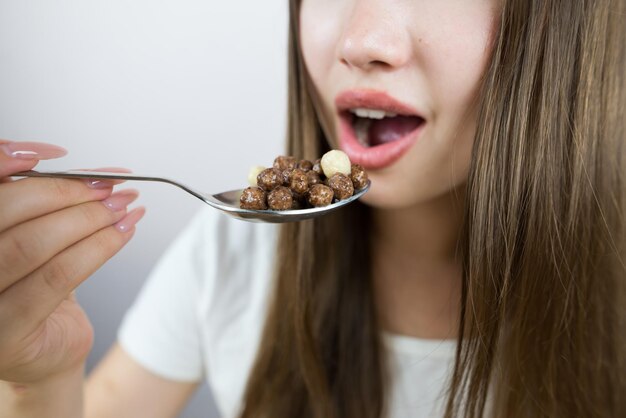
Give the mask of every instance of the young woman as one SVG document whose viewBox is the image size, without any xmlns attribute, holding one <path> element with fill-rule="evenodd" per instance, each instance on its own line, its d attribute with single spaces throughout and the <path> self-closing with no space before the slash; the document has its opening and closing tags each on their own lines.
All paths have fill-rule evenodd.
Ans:
<svg viewBox="0 0 626 418">
<path fill-rule="evenodd" d="M 129 240 L 141 211 L 126 214 L 124 207 L 136 194 L 111 194 L 111 184 L 96 190 L 80 182 L 31 179 L 0 184 L 0 343 L 1 415 L 15 417 L 171 417 L 178 412 L 204 374 L 210 383 L 223 416 L 254 417 L 616 417 L 626 409 L 625 320 L 624 208 L 625 2 L 613 0 L 566 1 L 488 0 L 397 1 L 367 0 L 292 0 L 291 7 L 288 153 L 314 159 L 330 148 L 340 148 L 368 169 L 373 188 L 361 202 L 318 220 L 276 227 L 231 221 L 212 212 L 202 213 L 161 261 L 120 330 L 120 341 L 83 386 L 83 364 L 92 336 L 89 323 L 69 292 Z M 4 177 L 37 164 L 14 156 L 56 156 L 61 150 L 4 142 L 0 176 Z M 28 200 L 36 192 L 47 199 Z"/>
</svg>

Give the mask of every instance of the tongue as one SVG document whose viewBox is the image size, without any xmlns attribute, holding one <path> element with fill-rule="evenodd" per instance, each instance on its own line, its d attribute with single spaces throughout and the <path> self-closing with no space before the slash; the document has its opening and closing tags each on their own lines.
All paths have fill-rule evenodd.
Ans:
<svg viewBox="0 0 626 418">
<path fill-rule="evenodd" d="M 368 134 L 369 138 L 368 139 L 370 146 L 380 145 L 394 141 L 403 137 L 417 128 L 422 122 L 421 118 L 409 116 L 397 116 L 390 118 L 386 118 L 379 120 L 372 120 Z"/>
</svg>

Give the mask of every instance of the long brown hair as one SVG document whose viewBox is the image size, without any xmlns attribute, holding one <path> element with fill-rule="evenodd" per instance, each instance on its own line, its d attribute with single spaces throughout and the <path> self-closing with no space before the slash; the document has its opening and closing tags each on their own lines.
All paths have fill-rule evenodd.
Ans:
<svg viewBox="0 0 626 418">
<path fill-rule="evenodd" d="M 464 229 L 460 244 L 464 262 L 458 349 L 450 381 L 446 416 L 481 417 L 489 412 L 498 417 L 616 417 L 626 409 L 626 299 L 624 165 L 625 115 L 625 2 L 621 0 L 503 0 L 499 28 L 478 100 L 480 111 L 465 199 Z M 377 418 L 385 415 L 386 367 L 373 302 L 369 258 L 368 209 L 356 204 L 323 219 L 286 225 L 281 229 L 278 252 L 276 287 L 257 358 L 245 391 L 242 417 L 293 418 Z M 316 158 L 328 147 L 313 105 L 309 81 L 299 47 L 299 1 L 290 1 L 290 44 L 288 152 L 306 158 Z"/>
</svg>

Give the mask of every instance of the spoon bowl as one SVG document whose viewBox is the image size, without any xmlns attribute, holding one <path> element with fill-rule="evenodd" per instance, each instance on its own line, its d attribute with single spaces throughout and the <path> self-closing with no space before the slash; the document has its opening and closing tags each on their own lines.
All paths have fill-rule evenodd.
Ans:
<svg viewBox="0 0 626 418">
<path fill-rule="evenodd" d="M 361 197 L 369 190 L 370 182 L 363 188 L 357 191 L 350 198 L 333 203 L 327 206 L 303 209 L 278 211 L 270 210 L 255 210 L 243 209 L 239 207 L 239 199 L 244 189 L 227 191 L 216 194 L 203 193 L 193 189 L 179 182 L 166 178 L 140 175 L 132 173 L 120 173 L 97 171 L 36 171 L 32 170 L 14 174 L 12 177 L 34 177 L 67 178 L 122 180 L 147 181 L 160 182 L 170 184 L 180 188 L 211 206 L 233 217 L 243 220 L 253 222 L 278 223 L 295 222 L 322 216 L 353 202 Z"/>
</svg>

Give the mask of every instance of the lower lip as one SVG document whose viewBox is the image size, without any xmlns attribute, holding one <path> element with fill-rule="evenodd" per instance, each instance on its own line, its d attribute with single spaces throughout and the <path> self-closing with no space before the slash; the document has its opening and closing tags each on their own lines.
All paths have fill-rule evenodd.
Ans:
<svg viewBox="0 0 626 418">
<path fill-rule="evenodd" d="M 408 151 L 421 135 L 426 123 L 424 122 L 413 131 L 405 136 L 392 142 L 372 147 L 366 147 L 361 144 L 356 137 L 349 118 L 344 116 L 340 116 L 339 137 L 339 146 L 348 156 L 353 163 L 359 164 L 366 169 L 381 169 L 390 166 L 404 155 Z"/>
</svg>

